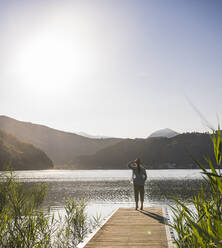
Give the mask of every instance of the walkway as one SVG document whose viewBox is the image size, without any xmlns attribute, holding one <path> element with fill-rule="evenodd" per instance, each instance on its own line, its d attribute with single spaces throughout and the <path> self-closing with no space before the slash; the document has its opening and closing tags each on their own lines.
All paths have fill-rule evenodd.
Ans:
<svg viewBox="0 0 222 248">
<path fill-rule="evenodd" d="M 167 248 L 168 246 L 166 231 L 162 209 L 154 207 L 152 208 L 145 208 L 144 211 L 137 211 L 131 208 L 119 208 L 114 214 L 102 227 L 92 238 L 85 246 L 87 248 L 104 248 L 119 247 L 150 248 Z"/>
</svg>

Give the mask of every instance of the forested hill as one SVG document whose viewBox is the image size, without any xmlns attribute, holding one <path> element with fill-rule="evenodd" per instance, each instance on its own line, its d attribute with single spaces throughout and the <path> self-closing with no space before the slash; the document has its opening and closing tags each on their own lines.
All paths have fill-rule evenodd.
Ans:
<svg viewBox="0 0 222 248">
<path fill-rule="evenodd" d="M 53 167 L 53 163 L 45 153 L 32 145 L 31 144 L 23 143 L 13 136 L 4 132 L 4 131 L 0 130 L 0 170 L 4 170 L 6 166 L 10 166 L 12 168 L 16 170 L 20 170 L 43 169 L 48 169 Z"/>
<path fill-rule="evenodd" d="M 191 168 L 195 168 L 195 165 L 191 157 L 191 155 L 195 158 L 203 162 L 203 155 L 210 156 L 213 160 L 213 153 L 212 142 L 209 134 L 197 133 L 184 133 L 171 138 L 158 137 L 145 139 L 130 139 L 124 140 L 117 144 L 102 150 L 91 156 L 80 156 L 76 162 L 78 166 L 76 168 L 89 169 L 126 169 L 126 165 L 128 161 L 133 160 L 139 156 L 148 169 L 164 169 L 173 168 L 177 169 L 184 168 L 184 169 Z"/>
<path fill-rule="evenodd" d="M 54 164 L 69 164 L 76 159 L 76 157 L 80 155 L 84 155 L 93 154 L 98 151 L 121 141 L 121 139 L 114 138 L 100 139 L 92 139 L 85 137 L 72 133 L 61 131 L 44 126 L 27 122 L 22 122 L 6 116 L 0 116 L 0 129 L 9 133 L 10 133 L 19 139 L 25 142 L 30 143 L 38 147 L 42 150 L 53 160 Z"/>
</svg>

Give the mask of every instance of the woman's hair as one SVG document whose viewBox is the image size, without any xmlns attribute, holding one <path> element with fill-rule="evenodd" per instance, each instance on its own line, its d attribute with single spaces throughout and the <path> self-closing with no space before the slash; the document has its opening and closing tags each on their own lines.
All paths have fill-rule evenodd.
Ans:
<svg viewBox="0 0 222 248">
<path fill-rule="evenodd" d="M 140 173 L 141 167 L 141 162 L 140 158 L 137 158 L 135 161 L 135 162 L 137 165 L 138 172 Z"/>
<path fill-rule="evenodd" d="M 140 158 L 137 158 L 133 161 L 137 164 L 141 164 L 141 162 Z"/>
</svg>

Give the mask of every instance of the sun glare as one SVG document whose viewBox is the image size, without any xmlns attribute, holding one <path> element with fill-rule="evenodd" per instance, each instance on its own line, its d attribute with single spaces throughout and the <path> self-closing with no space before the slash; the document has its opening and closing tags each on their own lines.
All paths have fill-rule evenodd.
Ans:
<svg viewBox="0 0 222 248">
<path fill-rule="evenodd" d="M 22 83 L 28 84 L 30 87 L 38 85 L 39 88 L 50 89 L 57 86 L 58 88 L 65 84 L 72 83 L 78 84 L 78 82 L 92 76 L 96 65 L 96 57 L 95 50 L 90 43 L 90 40 L 77 35 L 60 32 L 54 33 L 47 31 L 48 32 L 43 32 L 33 35 L 25 41 L 22 47 L 17 51 L 17 55 L 15 56 L 14 65 L 15 70 Z"/>
</svg>

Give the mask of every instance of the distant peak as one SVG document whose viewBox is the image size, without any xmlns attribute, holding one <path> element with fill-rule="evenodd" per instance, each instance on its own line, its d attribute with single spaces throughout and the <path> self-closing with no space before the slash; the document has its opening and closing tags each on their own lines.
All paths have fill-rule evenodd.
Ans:
<svg viewBox="0 0 222 248">
<path fill-rule="evenodd" d="M 93 135 L 83 132 L 78 132 L 77 134 L 81 136 L 82 136 L 93 139 L 106 139 L 111 137 L 99 135 Z"/>
<path fill-rule="evenodd" d="M 153 137 L 164 137 L 171 138 L 178 135 L 179 133 L 169 128 L 163 128 L 165 129 L 161 129 L 156 131 L 152 133 L 151 134 L 148 138 Z"/>
</svg>

